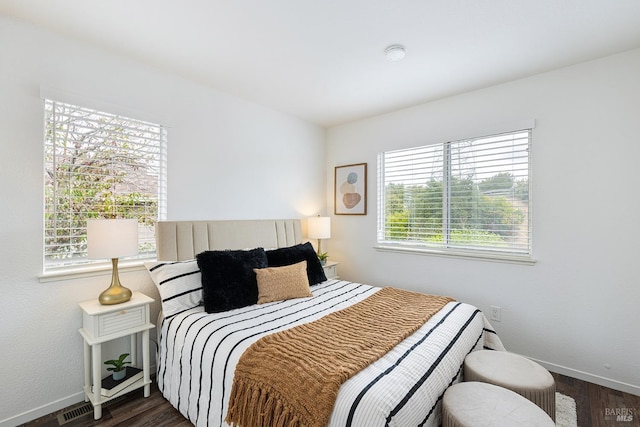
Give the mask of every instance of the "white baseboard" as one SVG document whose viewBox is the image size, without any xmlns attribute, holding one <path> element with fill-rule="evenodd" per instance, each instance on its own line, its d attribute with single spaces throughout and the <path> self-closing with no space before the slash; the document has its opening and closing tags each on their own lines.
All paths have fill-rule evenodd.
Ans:
<svg viewBox="0 0 640 427">
<path fill-rule="evenodd" d="M 4 420 L 0 421 L 0 427 L 14 427 L 55 412 L 80 402 L 84 402 L 84 393 L 80 392 L 30 410 Z"/>
<path fill-rule="evenodd" d="M 550 371 L 570 377 L 589 382 L 616 390 L 635 395 L 640 397 L 640 386 L 634 385 L 588 373 L 563 366 L 555 364 L 532 358 L 530 358 Z"/>
<path fill-rule="evenodd" d="M 81 402 L 84 402 L 84 392 L 80 392 L 69 396 L 46 404 L 0 421 L 0 427 L 12 427 L 32 421 L 36 419 L 53 413 L 60 410 Z M 156 365 L 151 365 L 150 369 L 152 381 L 155 381 Z"/>
</svg>

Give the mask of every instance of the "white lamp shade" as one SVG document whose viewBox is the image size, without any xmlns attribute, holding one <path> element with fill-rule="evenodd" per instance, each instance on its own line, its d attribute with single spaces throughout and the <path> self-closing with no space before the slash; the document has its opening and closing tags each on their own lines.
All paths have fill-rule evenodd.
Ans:
<svg viewBox="0 0 640 427">
<path fill-rule="evenodd" d="M 331 230 L 330 217 L 309 217 L 308 220 L 308 237 L 314 239 L 327 239 L 331 237 Z"/>
<path fill-rule="evenodd" d="M 101 219 L 97 220 L 87 220 L 87 241 L 88 257 L 91 259 L 110 259 L 136 255 L 138 252 L 138 223 L 137 219 Z"/>
</svg>

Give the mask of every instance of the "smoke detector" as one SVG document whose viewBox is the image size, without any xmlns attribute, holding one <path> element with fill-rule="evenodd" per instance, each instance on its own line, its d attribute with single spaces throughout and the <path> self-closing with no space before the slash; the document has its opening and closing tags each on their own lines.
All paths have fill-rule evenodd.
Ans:
<svg viewBox="0 0 640 427">
<path fill-rule="evenodd" d="M 385 50 L 385 56 L 387 60 L 392 61 L 397 61 L 401 60 L 405 57 L 406 53 L 406 52 L 405 48 L 401 45 L 389 45 Z"/>
</svg>

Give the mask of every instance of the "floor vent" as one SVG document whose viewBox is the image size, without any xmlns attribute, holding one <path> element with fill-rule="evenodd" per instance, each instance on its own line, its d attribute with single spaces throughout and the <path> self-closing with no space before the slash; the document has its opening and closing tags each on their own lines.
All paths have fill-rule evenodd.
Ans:
<svg viewBox="0 0 640 427">
<path fill-rule="evenodd" d="M 68 423 L 89 413 L 93 412 L 93 408 L 92 403 L 88 402 L 70 408 L 65 411 L 57 416 L 59 426 L 61 426 Z"/>
<path fill-rule="evenodd" d="M 89 402 L 84 402 L 68 408 L 62 413 L 57 416 L 58 424 L 61 426 L 86 415 L 93 413 L 93 405 Z M 124 395 L 115 399 L 102 404 L 103 409 L 124 399 Z"/>
</svg>

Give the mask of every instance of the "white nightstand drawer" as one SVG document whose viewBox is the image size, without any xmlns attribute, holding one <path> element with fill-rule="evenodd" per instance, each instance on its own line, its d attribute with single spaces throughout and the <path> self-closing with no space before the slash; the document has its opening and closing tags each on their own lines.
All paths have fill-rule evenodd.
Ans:
<svg viewBox="0 0 640 427">
<path fill-rule="evenodd" d="M 90 342 L 99 341 L 103 342 L 113 338 L 116 335 L 121 335 L 126 332 L 130 333 L 134 330 L 140 330 L 150 323 L 149 305 L 154 301 L 145 295 L 135 291 L 130 301 L 124 303 L 113 305 L 101 305 L 97 300 L 87 301 L 79 304 L 83 310 L 83 330 Z"/>
<path fill-rule="evenodd" d="M 109 335 L 121 331 L 138 326 L 144 325 L 146 322 L 146 306 L 138 306 L 98 316 L 98 337 Z"/>
</svg>

